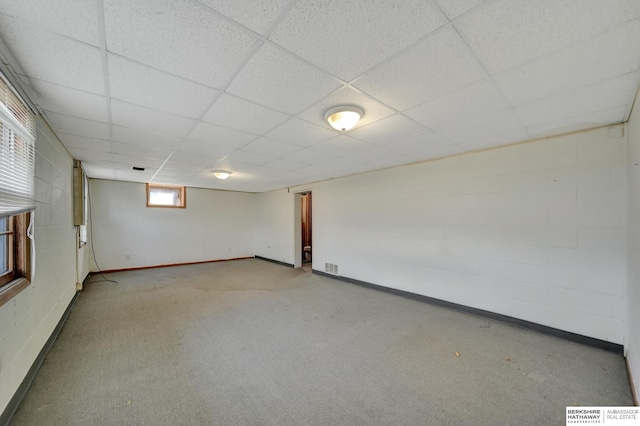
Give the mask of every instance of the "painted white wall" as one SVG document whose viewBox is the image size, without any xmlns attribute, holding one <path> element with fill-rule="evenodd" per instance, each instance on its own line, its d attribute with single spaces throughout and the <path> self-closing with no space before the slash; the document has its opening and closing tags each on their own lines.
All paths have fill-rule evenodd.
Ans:
<svg viewBox="0 0 640 426">
<path fill-rule="evenodd" d="M 76 280 L 76 229 L 72 223 L 72 158 L 42 120 L 38 117 L 35 166 L 35 196 L 36 202 L 35 227 L 36 266 L 32 284 L 0 308 L 0 413 L 4 410 L 60 319 L 75 294 Z"/>
<path fill-rule="evenodd" d="M 627 349 L 627 356 L 636 388 L 636 395 L 640 395 L 640 91 L 636 98 L 634 107 L 627 126 L 628 134 L 628 159 L 629 181 L 629 253 L 628 324 L 628 331 L 629 339 Z"/>
<path fill-rule="evenodd" d="M 146 207 L 146 184 L 104 180 L 90 179 L 91 227 L 93 243 L 98 265 L 103 270 L 121 269 L 179 263 L 227 259 L 253 256 L 254 212 L 254 194 L 245 193 L 192 188 L 187 188 L 187 209 Z"/>
<path fill-rule="evenodd" d="M 337 264 L 341 276 L 415 293 L 494 312 L 620 344 L 626 343 L 627 213 L 626 136 L 615 136 L 621 128 L 614 126 L 611 130 L 603 128 L 496 149 L 322 182 L 313 185 L 313 269 L 323 271 L 325 262 Z M 264 254 L 266 247 L 285 245 L 281 237 L 289 231 L 293 219 L 285 219 L 292 194 L 278 191 L 260 196 L 259 211 L 268 211 L 271 219 L 257 224 L 257 234 L 262 235 L 256 246 Z M 282 254 L 291 252 L 287 246 Z"/>
<path fill-rule="evenodd" d="M 276 191 L 255 194 L 256 219 L 255 224 L 255 240 L 254 245 L 255 255 L 294 265 L 295 243 L 294 210 L 294 194 L 285 189 Z"/>
</svg>

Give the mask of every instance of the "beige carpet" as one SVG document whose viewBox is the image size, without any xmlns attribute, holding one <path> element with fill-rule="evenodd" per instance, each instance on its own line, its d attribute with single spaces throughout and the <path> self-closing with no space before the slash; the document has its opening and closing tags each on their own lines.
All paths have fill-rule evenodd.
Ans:
<svg viewBox="0 0 640 426">
<path fill-rule="evenodd" d="M 403 425 L 446 424 L 458 425 L 509 424 L 527 425 L 564 424 L 566 405 L 632 405 L 623 357 L 615 354 L 507 325 L 259 260 L 246 260 L 108 274 L 119 283 L 99 282 L 88 284 L 81 294 L 67 322 L 11 424 L 16 425 Z"/>
</svg>

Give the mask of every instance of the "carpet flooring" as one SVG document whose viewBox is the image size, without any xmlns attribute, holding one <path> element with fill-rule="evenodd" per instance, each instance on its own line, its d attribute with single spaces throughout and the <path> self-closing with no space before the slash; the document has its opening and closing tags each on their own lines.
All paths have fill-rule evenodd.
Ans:
<svg viewBox="0 0 640 426">
<path fill-rule="evenodd" d="M 12 419 L 11 425 L 451 425 L 565 425 L 565 406 L 633 405 L 623 357 L 618 354 L 526 330 L 511 325 L 339 281 L 255 259 L 107 274 L 118 283 L 88 282 L 25 399 Z"/>
</svg>

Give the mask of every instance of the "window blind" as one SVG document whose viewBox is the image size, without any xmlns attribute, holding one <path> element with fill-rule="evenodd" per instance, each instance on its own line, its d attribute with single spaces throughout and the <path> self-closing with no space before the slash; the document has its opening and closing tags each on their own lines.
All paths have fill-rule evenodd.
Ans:
<svg viewBox="0 0 640 426">
<path fill-rule="evenodd" d="M 33 112 L 29 108 L 12 89 L 6 79 L 0 73 L 0 218 L 35 209 L 34 203 L 35 119 Z"/>
</svg>

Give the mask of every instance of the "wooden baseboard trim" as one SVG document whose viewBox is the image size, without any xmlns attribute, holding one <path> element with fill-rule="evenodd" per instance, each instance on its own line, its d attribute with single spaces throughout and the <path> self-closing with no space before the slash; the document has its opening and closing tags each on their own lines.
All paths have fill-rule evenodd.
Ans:
<svg viewBox="0 0 640 426">
<path fill-rule="evenodd" d="M 477 315 L 503 322 L 526 329 L 533 330 L 545 334 L 550 335 L 583 344 L 617 353 L 622 355 L 624 347 L 622 345 L 586 336 L 512 317 L 439 299 L 374 284 L 346 277 L 333 275 L 317 270 L 312 270 L 313 273 L 342 281 L 393 294 L 419 301 L 452 309 L 463 312 Z"/>
<path fill-rule="evenodd" d="M 66 309 L 64 313 L 45 344 L 34 361 L 22 382 L 14 394 L 9 403 L 0 416 L 0 425 L 4 426 L 8 425 L 13 415 L 14 415 L 23 399 L 26 395 L 42 364 L 47 355 L 53 346 L 73 308 L 80 293 L 76 292 Z"/>
<path fill-rule="evenodd" d="M 294 266 L 295 265 L 284 262 L 275 260 L 260 256 L 255 256 L 256 259 L 258 259 L 274 263 L 284 266 L 291 267 L 289 268 L 294 268 Z"/>
<path fill-rule="evenodd" d="M 111 269 L 94 272 L 93 271 L 88 275 L 93 275 L 109 273 L 130 271 L 170 267 L 191 265 L 200 264 L 222 262 L 239 260 L 250 259 L 254 259 L 253 255 L 248 257 L 244 257 L 221 259 L 209 260 L 203 261 L 187 262 L 167 264 L 154 265 L 138 267 L 115 269 Z"/>
</svg>

